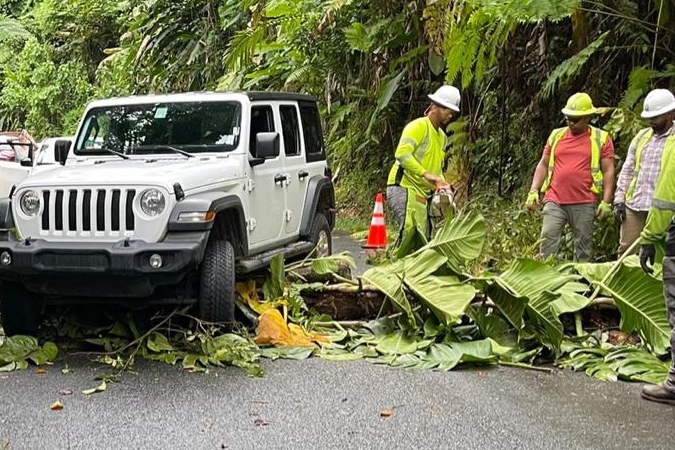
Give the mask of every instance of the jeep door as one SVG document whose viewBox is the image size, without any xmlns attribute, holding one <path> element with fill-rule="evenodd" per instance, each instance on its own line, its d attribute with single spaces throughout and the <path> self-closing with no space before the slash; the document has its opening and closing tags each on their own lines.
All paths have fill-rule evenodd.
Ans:
<svg viewBox="0 0 675 450">
<path fill-rule="evenodd" d="M 246 188 L 249 192 L 249 217 L 248 221 L 249 233 L 250 250 L 261 251 L 269 247 L 278 246 L 283 232 L 285 204 L 285 185 L 283 181 L 278 181 L 284 174 L 283 159 L 283 150 L 280 154 L 273 158 L 266 159 L 263 163 L 251 167 L 251 175 Z M 260 132 L 270 132 L 277 131 L 272 107 L 268 105 L 253 105 L 251 109 L 249 141 L 249 151 L 252 157 L 256 157 L 256 135 Z"/>
<path fill-rule="evenodd" d="M 287 213 L 286 231 L 294 236 L 298 235 L 306 199 L 308 194 L 308 186 L 311 179 L 318 176 L 323 177 L 326 167 L 326 161 L 321 124 L 316 102 L 300 101 L 295 104 L 280 106 L 280 115 L 282 122 L 282 134 L 285 157 L 285 171 L 289 177 L 290 183 L 287 188 Z"/>
<path fill-rule="evenodd" d="M 291 103 L 280 103 L 279 112 L 281 135 L 281 145 L 284 162 L 284 173 L 287 178 L 286 185 L 286 210 L 284 214 L 285 231 L 288 236 L 298 236 L 309 176 L 305 166 L 305 154 L 303 150 L 299 111 L 296 102 Z"/>
</svg>

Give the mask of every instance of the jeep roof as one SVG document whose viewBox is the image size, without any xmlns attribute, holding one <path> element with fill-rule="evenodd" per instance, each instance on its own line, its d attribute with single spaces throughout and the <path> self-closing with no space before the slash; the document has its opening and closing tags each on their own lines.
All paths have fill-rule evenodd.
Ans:
<svg viewBox="0 0 675 450">
<path fill-rule="evenodd" d="M 170 94 L 157 94 L 137 95 L 122 97 L 115 97 L 92 101 L 87 108 L 106 106 L 125 105 L 132 104 L 162 102 L 198 101 L 210 100 L 214 101 L 223 100 L 231 100 L 233 96 L 247 97 L 252 101 L 269 101 L 280 100 L 287 101 L 291 100 L 316 102 L 315 98 L 306 94 L 283 92 L 247 91 L 195 91 L 191 92 Z"/>
</svg>

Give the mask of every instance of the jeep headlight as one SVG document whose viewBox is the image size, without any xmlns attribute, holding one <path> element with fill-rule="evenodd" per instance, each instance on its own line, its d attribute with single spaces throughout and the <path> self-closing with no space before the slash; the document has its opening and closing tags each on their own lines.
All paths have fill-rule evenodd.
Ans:
<svg viewBox="0 0 675 450">
<path fill-rule="evenodd" d="M 37 192 L 29 190 L 21 195 L 20 202 L 20 207 L 23 213 L 30 217 L 37 215 L 40 209 L 40 198 Z"/>
<path fill-rule="evenodd" d="M 163 212 L 165 208 L 166 204 L 165 197 L 159 190 L 155 189 L 149 189 L 144 191 L 141 197 L 140 202 L 141 210 L 147 215 L 151 217 L 157 216 Z"/>
</svg>

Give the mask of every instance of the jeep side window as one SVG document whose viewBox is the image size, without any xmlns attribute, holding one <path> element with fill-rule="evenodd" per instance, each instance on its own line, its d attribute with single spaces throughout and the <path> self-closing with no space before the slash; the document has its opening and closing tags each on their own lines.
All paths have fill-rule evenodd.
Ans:
<svg viewBox="0 0 675 450">
<path fill-rule="evenodd" d="M 271 106 L 254 106 L 251 110 L 250 132 L 249 147 L 250 154 L 255 157 L 256 155 L 256 135 L 261 132 L 271 132 L 275 131 L 274 129 L 273 114 Z"/>
<path fill-rule="evenodd" d="M 291 105 L 282 105 L 280 108 L 281 121 L 285 153 L 288 156 L 300 155 L 300 144 L 299 123 L 296 108 Z"/>
<path fill-rule="evenodd" d="M 324 159 L 323 139 L 320 119 L 318 111 L 315 105 L 301 104 L 300 109 L 303 133 L 305 144 L 307 161 L 316 161 Z"/>
</svg>

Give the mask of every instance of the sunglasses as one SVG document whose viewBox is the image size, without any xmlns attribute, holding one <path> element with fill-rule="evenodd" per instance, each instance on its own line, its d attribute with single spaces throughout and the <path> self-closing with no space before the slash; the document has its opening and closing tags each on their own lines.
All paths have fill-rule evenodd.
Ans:
<svg viewBox="0 0 675 450">
<path fill-rule="evenodd" d="M 572 123 L 576 123 L 584 119 L 584 117 L 574 117 L 566 116 L 565 118 L 567 122 Z"/>
</svg>

